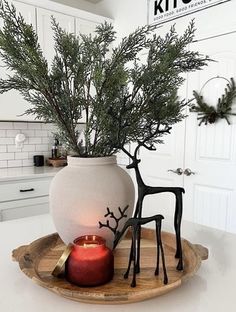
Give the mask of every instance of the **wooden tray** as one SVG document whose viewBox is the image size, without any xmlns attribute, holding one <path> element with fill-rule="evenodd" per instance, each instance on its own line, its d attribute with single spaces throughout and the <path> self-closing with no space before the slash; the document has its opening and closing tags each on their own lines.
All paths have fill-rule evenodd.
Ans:
<svg viewBox="0 0 236 312">
<path fill-rule="evenodd" d="M 182 240 L 184 257 L 184 272 L 176 271 L 177 260 L 174 256 L 175 252 L 175 235 L 163 231 L 162 238 L 164 245 L 165 254 L 169 283 L 164 286 L 163 281 L 162 267 L 158 277 L 154 275 L 156 263 L 156 247 L 155 232 L 150 229 L 142 228 L 141 255 L 141 273 L 137 275 L 137 284 L 136 288 L 130 288 L 132 273 L 128 280 L 124 280 L 123 275 L 127 267 L 130 244 L 129 234 L 124 238 L 115 251 L 115 275 L 113 280 L 109 283 L 105 285 L 97 287 L 79 287 L 71 284 L 63 278 L 52 277 L 51 273 L 62 253 L 65 247 L 57 233 L 43 237 L 33 242 L 27 246 L 21 246 L 13 251 L 13 260 L 18 261 L 21 270 L 36 283 L 62 296 L 72 300 L 90 303 L 113 304 L 129 303 L 140 301 L 161 295 L 170 291 L 180 286 L 182 282 L 194 275 L 199 268 L 202 260 L 208 259 L 208 250 L 200 245 L 194 245 L 186 240 Z"/>
</svg>

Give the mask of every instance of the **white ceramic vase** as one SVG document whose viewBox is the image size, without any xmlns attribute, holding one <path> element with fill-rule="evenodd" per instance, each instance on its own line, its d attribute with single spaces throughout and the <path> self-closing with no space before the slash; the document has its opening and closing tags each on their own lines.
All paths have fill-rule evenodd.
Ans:
<svg viewBox="0 0 236 312">
<path fill-rule="evenodd" d="M 59 171 L 53 179 L 50 188 L 50 210 L 58 233 L 65 244 L 72 242 L 78 237 L 84 235 L 99 235 L 106 239 L 108 247 L 112 248 L 114 236 L 111 230 L 106 227 L 99 228 L 99 221 L 106 225 L 108 219 L 110 226 L 114 228 L 116 224 L 115 220 L 109 215 L 105 217 L 108 208 L 112 211 L 117 219 L 120 215 L 119 206 L 122 212 L 127 205 L 126 213 L 127 217 L 120 220 L 118 230 L 121 230 L 126 220 L 132 216 L 134 201 L 134 185 L 128 173 L 117 165 L 116 156 L 110 156 L 110 157 L 90 158 L 68 157 L 68 166 Z"/>
</svg>

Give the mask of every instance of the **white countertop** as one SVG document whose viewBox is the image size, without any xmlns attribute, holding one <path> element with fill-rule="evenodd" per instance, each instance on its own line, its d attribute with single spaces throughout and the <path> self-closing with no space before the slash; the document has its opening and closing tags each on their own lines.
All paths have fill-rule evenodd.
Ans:
<svg viewBox="0 0 236 312">
<path fill-rule="evenodd" d="M 5 182 L 5 181 L 34 178 L 39 178 L 49 176 L 54 176 L 58 171 L 62 169 L 62 167 L 55 168 L 53 167 L 47 166 L 37 167 L 31 166 L 33 167 L 25 167 L 5 168 L 1 168 L 0 171 L 0 182 Z"/>
<path fill-rule="evenodd" d="M 193 243 L 199 243 L 209 248 L 209 259 L 203 262 L 200 269 L 194 277 L 175 290 L 160 297 L 138 303 L 108 306 L 110 305 L 96 305 L 74 302 L 59 296 L 35 284 L 21 272 L 16 262 L 12 262 L 11 257 L 12 250 L 21 245 L 28 244 L 35 239 L 48 234 L 54 232 L 55 228 L 49 215 L 43 215 L 34 217 L 27 218 L 4 222 L 0 222 L 0 311 L 5 312 L 71 312 L 123 312 L 130 311 L 141 312 L 149 311 L 172 312 L 221 312 L 223 311 L 232 312 L 236 311 L 236 292 L 235 288 L 236 272 L 236 235 L 193 224 L 194 223 L 184 222 L 183 227 L 183 237 L 189 240 Z M 171 227 L 167 225 L 163 228 L 170 231 Z"/>
</svg>

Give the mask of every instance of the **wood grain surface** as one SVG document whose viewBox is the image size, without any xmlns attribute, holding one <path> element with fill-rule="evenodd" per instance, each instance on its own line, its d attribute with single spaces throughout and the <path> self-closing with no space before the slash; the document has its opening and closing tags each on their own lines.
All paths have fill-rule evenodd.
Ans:
<svg viewBox="0 0 236 312">
<path fill-rule="evenodd" d="M 137 276 L 137 287 L 131 289 L 130 285 L 132 276 L 127 280 L 122 277 L 127 267 L 131 241 L 128 233 L 114 252 L 115 262 L 115 272 L 114 279 L 110 282 L 102 286 L 94 287 L 79 287 L 71 284 L 64 278 L 55 278 L 51 274 L 65 247 L 57 233 L 43 237 L 33 242 L 27 246 L 21 246 L 13 251 L 13 260 L 19 262 L 20 269 L 30 278 L 38 284 L 62 296 L 72 300 L 89 303 L 112 304 L 116 304 L 136 302 L 162 295 L 180 286 L 182 282 L 194 275 L 201 265 L 201 261 L 208 259 L 208 249 L 200 245 L 194 245 L 186 240 L 182 239 L 184 259 L 184 271 L 180 272 L 176 271 L 177 259 L 175 259 L 175 236 L 170 233 L 162 232 L 162 238 L 164 247 L 169 283 L 164 286 L 163 281 L 162 266 L 158 277 L 154 275 L 156 263 L 156 246 L 155 233 L 152 229 L 142 228 L 141 253 L 141 272 Z"/>
</svg>

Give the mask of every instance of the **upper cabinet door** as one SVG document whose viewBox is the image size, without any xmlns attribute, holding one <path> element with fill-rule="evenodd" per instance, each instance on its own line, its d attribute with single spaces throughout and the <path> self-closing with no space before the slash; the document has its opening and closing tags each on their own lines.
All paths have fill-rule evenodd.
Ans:
<svg viewBox="0 0 236 312">
<path fill-rule="evenodd" d="M 87 35 L 90 34 L 94 34 L 95 32 L 96 26 L 99 25 L 99 22 L 96 22 L 80 18 L 76 18 L 76 34 L 78 35 L 79 33 Z"/>
<path fill-rule="evenodd" d="M 34 120 L 33 116 L 22 115 L 25 111 L 25 110 L 29 108 L 30 104 L 24 100 L 22 96 L 17 91 L 13 90 L 4 94 L 0 94 L 0 120 Z M 16 1 L 12 1 L 18 11 L 21 13 L 27 23 L 32 24 L 35 29 L 36 27 L 36 20 L 35 7 L 27 4 Z M 7 75 L 10 74 L 10 70 L 6 70 L 5 64 L 0 60 L 0 78 L 7 78 Z M 1 28 L 4 22 L 0 19 L 0 26 Z"/>
<path fill-rule="evenodd" d="M 40 44 L 44 53 L 44 55 L 49 62 L 49 64 L 51 63 L 53 58 L 55 54 L 54 47 L 54 41 L 53 36 L 54 36 L 52 28 L 52 15 L 64 30 L 68 31 L 66 32 L 75 33 L 75 18 L 72 16 L 63 14 L 49 10 L 38 8 L 37 11 L 37 27 L 39 39 Z"/>
</svg>

